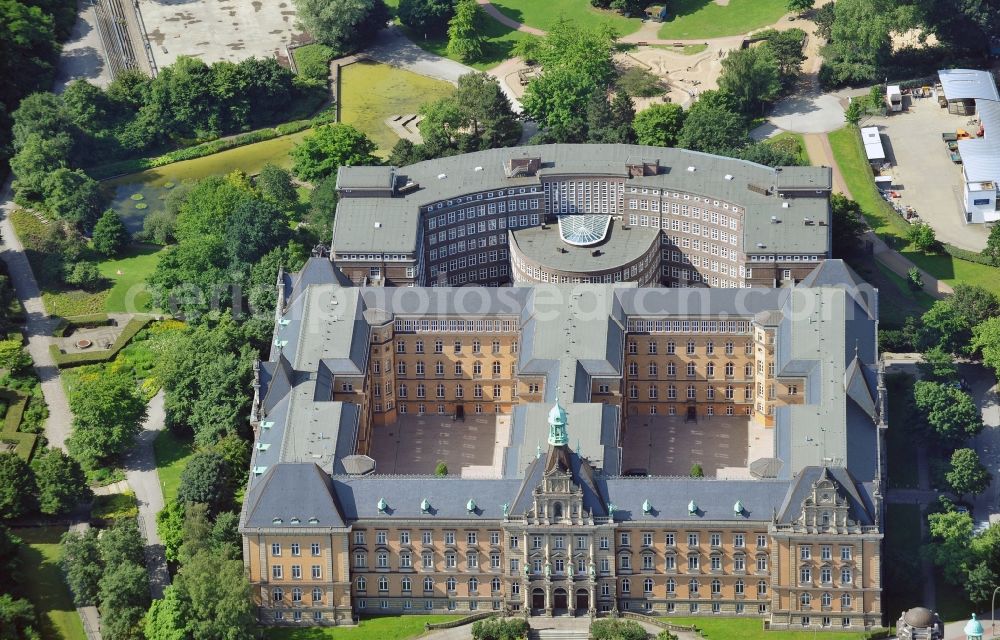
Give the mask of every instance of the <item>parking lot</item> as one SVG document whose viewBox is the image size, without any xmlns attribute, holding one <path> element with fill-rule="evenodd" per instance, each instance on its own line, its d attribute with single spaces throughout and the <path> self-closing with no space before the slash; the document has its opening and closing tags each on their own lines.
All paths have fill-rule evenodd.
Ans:
<svg viewBox="0 0 1000 640">
<path fill-rule="evenodd" d="M 692 465 L 696 463 L 701 465 L 706 477 L 714 477 L 721 467 L 745 467 L 747 463 L 748 439 L 748 417 L 701 417 L 695 422 L 687 422 L 683 416 L 651 415 L 630 416 L 622 445 L 622 458 L 623 470 L 644 469 L 651 475 L 674 476 L 688 476 Z"/>
<path fill-rule="evenodd" d="M 961 166 L 952 162 L 941 137 L 942 132 L 955 132 L 959 127 L 975 134 L 979 124 L 970 124 L 970 116 L 951 115 L 932 98 L 912 99 L 904 95 L 905 110 L 888 116 L 872 118 L 862 126 L 877 126 L 882 134 L 882 142 L 892 167 L 891 172 L 894 179 L 894 189 L 901 195 L 896 201 L 905 206 L 912 206 L 921 219 L 934 229 L 938 240 L 972 251 L 981 251 L 985 246 L 989 228 L 981 224 L 966 224 L 961 202 L 962 177 Z"/>
<path fill-rule="evenodd" d="M 260 0 L 140 0 L 139 7 L 158 68 L 172 64 L 181 55 L 196 57 L 209 64 L 223 60 L 235 62 L 252 57 L 285 57 L 284 49 L 285 45 L 301 43 L 304 36 L 296 27 L 296 12 L 291 0 L 266 1 Z"/>
</svg>

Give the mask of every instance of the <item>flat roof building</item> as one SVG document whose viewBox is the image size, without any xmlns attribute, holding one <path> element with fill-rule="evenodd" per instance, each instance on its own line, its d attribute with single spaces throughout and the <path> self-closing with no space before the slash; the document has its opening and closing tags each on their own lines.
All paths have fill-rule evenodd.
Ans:
<svg viewBox="0 0 1000 640">
<path fill-rule="evenodd" d="M 679 149 L 628 145 L 556 144 L 496 149 L 431 160 L 404 167 L 342 167 L 338 173 L 339 200 L 333 230 L 332 255 L 348 277 L 357 284 L 418 286 L 505 285 L 514 282 L 639 282 L 650 285 L 735 287 L 772 286 L 801 278 L 830 254 L 829 197 L 832 187 L 832 170 L 824 167 L 767 167 L 749 162 Z M 659 237 L 658 247 L 649 256 L 639 255 L 619 230 L 642 228 Z M 605 257 L 591 265 L 571 248 L 585 246 Z M 521 253 L 522 269 L 517 266 L 513 235 L 521 234 L 517 248 L 532 244 L 531 256 Z M 561 233 L 524 233 L 545 225 L 557 227 Z M 644 269 L 633 261 L 650 258 Z"/>
</svg>

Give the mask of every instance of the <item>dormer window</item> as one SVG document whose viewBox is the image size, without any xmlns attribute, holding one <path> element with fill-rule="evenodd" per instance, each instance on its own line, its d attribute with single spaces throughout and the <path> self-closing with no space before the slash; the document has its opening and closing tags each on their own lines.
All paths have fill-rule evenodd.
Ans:
<svg viewBox="0 0 1000 640">
<path fill-rule="evenodd" d="M 822 525 L 825 526 L 829 526 L 830 524 L 830 513 L 828 512 L 823 512 L 821 517 Z"/>
</svg>

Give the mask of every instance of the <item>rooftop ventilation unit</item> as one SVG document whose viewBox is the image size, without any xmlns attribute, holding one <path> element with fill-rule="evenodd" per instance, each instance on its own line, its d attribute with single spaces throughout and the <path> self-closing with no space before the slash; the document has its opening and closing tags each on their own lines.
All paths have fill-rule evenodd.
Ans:
<svg viewBox="0 0 1000 640">
<path fill-rule="evenodd" d="M 814 223 L 814 221 L 810 218 L 806 217 L 808 218 L 804 218 L 803 221 L 805 225 L 813 225 Z"/>
<path fill-rule="evenodd" d="M 788 202 L 783 202 L 782 204 L 782 208 L 786 208 L 786 209 L 790 207 L 790 203 Z"/>
<path fill-rule="evenodd" d="M 483 167 L 481 166 L 476 166 L 474 169 L 474 171 L 479 172 L 483 171 Z"/>
<path fill-rule="evenodd" d="M 382 227 L 382 224 L 383 223 L 375 221 L 377 222 L 374 222 L 374 228 L 379 229 Z"/>
<path fill-rule="evenodd" d="M 724 179 L 728 181 L 732 181 L 734 178 L 734 176 L 730 174 L 726 174 L 724 177 Z"/>
<path fill-rule="evenodd" d="M 770 220 L 772 224 L 776 224 L 780 222 L 780 221 L 777 216 L 772 215 L 770 219 Z"/>
<path fill-rule="evenodd" d="M 688 172 L 694 172 L 696 171 L 696 167 L 692 166 L 688 166 L 687 169 Z"/>
<path fill-rule="evenodd" d="M 759 248 L 764 248 L 767 246 L 763 243 L 757 243 L 756 247 L 757 246 Z"/>
<path fill-rule="evenodd" d="M 439 174 L 438 175 L 437 177 L 439 180 L 447 178 L 447 174 L 443 173 Z"/>
</svg>

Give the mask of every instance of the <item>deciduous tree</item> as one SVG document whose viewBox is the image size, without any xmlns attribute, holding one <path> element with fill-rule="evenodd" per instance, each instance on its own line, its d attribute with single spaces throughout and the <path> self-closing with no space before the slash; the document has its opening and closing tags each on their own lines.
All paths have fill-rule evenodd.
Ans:
<svg viewBox="0 0 1000 640">
<path fill-rule="evenodd" d="M 633 124 L 638 144 L 671 147 L 676 145 L 684 120 L 684 111 L 680 106 L 674 103 L 657 103 L 636 114 Z"/>
<path fill-rule="evenodd" d="M 377 147 L 367 136 L 348 124 L 337 123 L 320 127 L 312 134 L 305 137 L 300 145 L 296 146 L 290 153 L 294 161 L 293 172 L 302 179 L 312 182 L 334 175 L 339 167 L 378 164 L 378 160 L 373 154 Z"/>
<path fill-rule="evenodd" d="M 383 0 L 294 0 L 298 13 L 298 17 L 307 31 L 320 42 L 333 48 L 342 55 L 367 45 L 381 28 L 385 27 L 389 17 L 389 11 Z"/>
<path fill-rule="evenodd" d="M 483 33 L 484 12 L 475 0 L 458 0 L 454 13 L 448 24 L 448 54 L 464 61 L 475 61 L 482 57 L 485 44 Z"/>
<path fill-rule="evenodd" d="M 80 464 L 59 449 L 50 448 L 36 455 L 34 465 L 39 494 L 39 508 L 42 513 L 52 515 L 67 513 L 80 503 L 89 500 L 93 495 Z"/>
<path fill-rule="evenodd" d="M 266 163 L 256 178 L 256 185 L 264 199 L 274 204 L 284 210 L 290 209 L 298 203 L 298 195 L 292 182 L 291 175 L 289 171 L 271 163 Z"/>
<path fill-rule="evenodd" d="M 403 24 L 411 28 L 417 35 L 428 36 L 440 36 L 447 32 L 450 19 L 455 13 L 455 0 L 400 0 L 397 10 L 397 15 Z"/>
<path fill-rule="evenodd" d="M 12 519 L 21 517 L 31 512 L 36 505 L 37 486 L 33 470 L 21 457 L 12 452 L 0 452 L 0 519 Z"/>
<path fill-rule="evenodd" d="M 949 470 L 945 473 L 945 478 L 952 490 L 959 496 L 965 496 L 970 494 L 977 495 L 986 490 L 992 479 L 990 473 L 982 463 L 977 452 L 972 448 L 957 449 L 951 456 Z"/>
<path fill-rule="evenodd" d="M 733 97 L 740 112 L 750 115 L 759 115 L 763 113 L 764 108 L 778 96 L 781 88 L 779 65 L 773 50 L 765 46 L 731 50 L 722 61 L 722 71 L 718 80 L 719 89 Z"/>
<path fill-rule="evenodd" d="M 73 415 L 73 433 L 68 442 L 71 453 L 84 465 L 92 468 L 116 459 L 132 444 L 135 436 L 141 430 L 141 423 L 146 415 L 146 404 L 140 396 L 130 375 L 113 372 L 107 372 L 99 377 L 79 382 L 69 398 Z"/>
<path fill-rule="evenodd" d="M 993 317 L 982 322 L 973 327 L 972 333 L 971 350 L 982 354 L 983 363 L 994 370 L 997 376 L 1000 377 L 1000 317 Z"/>
<path fill-rule="evenodd" d="M 963 391 L 950 385 L 935 382 L 919 381 L 914 385 L 914 399 L 926 422 L 940 442 L 946 446 L 955 446 L 978 434 L 983 428 L 982 416 L 969 395 Z"/>
<path fill-rule="evenodd" d="M 94 226 L 92 236 L 93 248 L 104 256 L 116 256 L 126 247 L 130 239 L 128 232 L 117 213 L 112 209 L 108 209 L 103 213 Z"/>
<path fill-rule="evenodd" d="M 98 539 L 98 529 L 91 528 L 81 533 L 70 531 L 63 535 L 61 543 L 62 551 L 62 570 L 73 597 L 74 602 L 78 607 L 95 605 L 98 597 L 99 583 L 103 570 Z"/>
<path fill-rule="evenodd" d="M 217 453 L 208 451 L 196 453 L 187 464 L 182 474 L 177 496 L 178 501 L 186 504 L 201 503 L 208 507 L 211 516 L 228 508 L 233 498 L 230 481 L 228 466 L 223 458 Z"/>
</svg>

